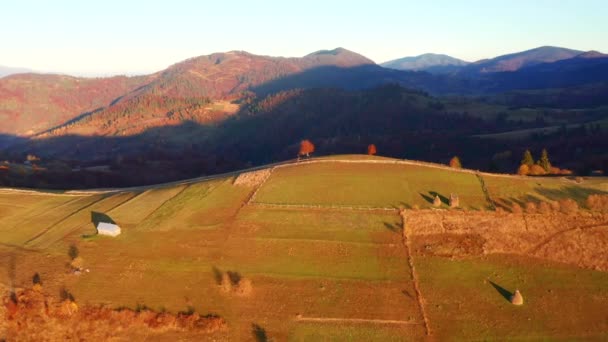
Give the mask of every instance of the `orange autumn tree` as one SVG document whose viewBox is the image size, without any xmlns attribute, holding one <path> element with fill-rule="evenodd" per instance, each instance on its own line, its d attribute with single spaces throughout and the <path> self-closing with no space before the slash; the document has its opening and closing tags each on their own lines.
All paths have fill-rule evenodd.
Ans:
<svg viewBox="0 0 608 342">
<path fill-rule="evenodd" d="M 367 148 L 367 154 L 370 155 L 376 155 L 377 151 L 375 144 L 369 144 Z"/>
<path fill-rule="evenodd" d="M 455 156 L 450 160 L 449 165 L 450 167 L 458 169 L 462 168 L 462 165 L 460 160 L 458 156 Z"/>
<path fill-rule="evenodd" d="M 308 157 L 309 157 L 310 154 L 314 152 L 315 148 L 314 144 L 309 140 L 305 139 L 306 140 L 302 140 L 300 144 L 299 156 L 303 156 L 304 155 Z"/>
</svg>

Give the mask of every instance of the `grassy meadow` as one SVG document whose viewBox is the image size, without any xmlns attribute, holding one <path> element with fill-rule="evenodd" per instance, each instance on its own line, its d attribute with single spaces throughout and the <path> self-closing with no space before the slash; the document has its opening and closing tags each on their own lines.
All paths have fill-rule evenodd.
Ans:
<svg viewBox="0 0 608 342">
<path fill-rule="evenodd" d="M 176 312 L 187 310 L 220 315 L 228 321 L 227 340 L 255 340 L 261 336 L 280 341 L 395 341 L 424 339 L 426 332 L 402 230 L 402 220 L 396 208 L 431 208 L 432 195 L 437 193 L 445 200 L 452 191 L 458 194 L 464 210 L 490 210 L 476 174 L 415 165 L 324 162 L 299 164 L 275 169 L 261 186 L 234 184 L 234 177 L 148 189 L 74 195 L 0 192 L 0 262 L 8 268 L 0 272 L 0 283 L 30 286 L 33 273 L 39 272 L 46 291 L 55 295 L 63 288 L 69 289 L 79 304 L 104 304 L 114 307 L 148 307 L 154 310 Z M 538 261 L 532 258 L 492 255 L 459 260 L 413 255 L 431 332 L 439 339 L 450 337 L 461 340 L 515 338 L 606 338 L 607 322 L 604 307 L 608 298 L 607 273 Z M 581 183 L 558 179 L 483 176 L 492 197 L 522 201 L 530 196 L 549 199 L 574 196 L 580 202 L 585 194 L 604 191 L 605 179 Z M 103 214 L 122 227 L 122 234 L 115 238 L 94 235 L 93 212 Z M 513 308 L 489 280 L 510 291 L 519 287 L 529 304 Z M 70 274 L 68 250 L 74 244 L 87 272 L 79 276 Z M 575 314 L 567 323 L 558 312 L 567 306 Z M 222 281 L 227 275 L 237 280 L 228 286 Z M 249 288 L 236 285 L 247 279 Z"/>
</svg>

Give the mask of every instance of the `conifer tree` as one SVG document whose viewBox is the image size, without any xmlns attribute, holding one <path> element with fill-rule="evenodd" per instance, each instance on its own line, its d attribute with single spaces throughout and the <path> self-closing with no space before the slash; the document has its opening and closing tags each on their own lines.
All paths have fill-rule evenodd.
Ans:
<svg viewBox="0 0 608 342">
<path fill-rule="evenodd" d="M 547 172 L 549 172 L 551 167 L 551 164 L 549 160 L 548 153 L 546 149 L 543 149 L 541 155 L 540 160 L 539 158 L 538 164 Z"/>
<path fill-rule="evenodd" d="M 524 153 L 523 158 L 520 165 L 526 165 L 530 168 L 533 164 L 534 166 L 534 160 L 530 151 L 531 150 L 526 150 Z"/>
</svg>

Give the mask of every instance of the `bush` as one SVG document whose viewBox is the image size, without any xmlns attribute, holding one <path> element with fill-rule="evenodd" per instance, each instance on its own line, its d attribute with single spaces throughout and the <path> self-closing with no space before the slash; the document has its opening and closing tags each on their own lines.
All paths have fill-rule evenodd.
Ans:
<svg viewBox="0 0 608 342">
<path fill-rule="evenodd" d="M 514 203 L 511 208 L 512 213 L 519 214 L 521 214 L 523 212 L 522 208 L 519 204 L 515 203 Z"/>
<path fill-rule="evenodd" d="M 530 167 L 528 165 L 524 164 L 522 164 L 518 169 L 517 174 L 520 175 L 528 175 L 530 172 Z"/>
<path fill-rule="evenodd" d="M 537 212 L 537 205 L 533 202 L 528 202 L 526 205 L 526 213 L 533 214 Z"/>
<path fill-rule="evenodd" d="M 541 166 L 537 164 L 536 164 L 531 167 L 530 168 L 529 174 L 534 175 L 545 175 L 546 173 L 545 169 Z"/>
<path fill-rule="evenodd" d="M 568 214 L 572 214 L 577 212 L 579 208 L 577 202 L 571 199 L 563 199 L 559 201 L 560 207 L 562 212 Z"/>
<path fill-rule="evenodd" d="M 591 210 L 601 212 L 608 212 L 608 195 L 601 195 L 597 194 L 595 195 L 589 195 L 586 201 L 586 206 Z"/>
<path fill-rule="evenodd" d="M 538 206 L 538 211 L 543 214 L 550 214 L 552 210 L 551 206 L 546 202 L 540 202 Z"/>
</svg>

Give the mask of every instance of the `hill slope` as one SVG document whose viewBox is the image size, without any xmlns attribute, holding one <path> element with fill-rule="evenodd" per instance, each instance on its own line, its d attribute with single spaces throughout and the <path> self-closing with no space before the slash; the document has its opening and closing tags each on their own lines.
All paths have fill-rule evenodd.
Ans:
<svg viewBox="0 0 608 342">
<path fill-rule="evenodd" d="M 261 335 L 278 340 L 409 340 L 457 338 L 467 340 L 535 336 L 548 339 L 575 338 L 604 338 L 608 327 L 603 299 L 608 295 L 607 231 L 608 214 L 584 207 L 587 194 L 608 194 L 606 178 L 579 184 L 569 180 L 499 176 L 412 162 L 365 156 L 341 156 L 153 187 L 84 192 L 50 193 L 0 190 L 0 285 L 30 288 L 34 272 L 42 282 L 42 293 L 67 293 L 83 308 L 103 303 L 109 309 L 129 307 L 150 315 L 150 310 L 218 315 L 227 322 L 228 329 L 199 339 L 244 341 Z M 559 210 L 519 213 L 516 208 L 530 202 L 558 201 L 570 198 L 582 207 L 577 213 L 568 205 Z M 94 222 L 113 221 L 122 227 L 122 234 L 115 238 L 95 236 Z M 190 329 L 145 329 L 146 338 L 188 336 Z M 83 338 L 89 330 L 84 327 L 100 318 L 86 318 L 67 329 L 70 338 Z M 0 332 L 23 336 L 24 331 L 14 320 L 1 320 Z M 523 307 L 512 307 L 507 298 L 517 287 L 526 299 Z M 462 209 L 447 209 L 449 193 L 458 194 Z M 128 338 L 130 330 L 109 330 L 105 338 Z M 74 273 L 73 264 L 91 272 Z M 11 308 L 11 304 L 0 306 L 0 314 Z M 507 212 L 490 211 L 494 204 Z M 442 203 L 433 207 L 435 195 Z M 568 313 L 556 308 L 568 305 Z M 454 315 L 468 319 L 454 321 Z"/>
</svg>

